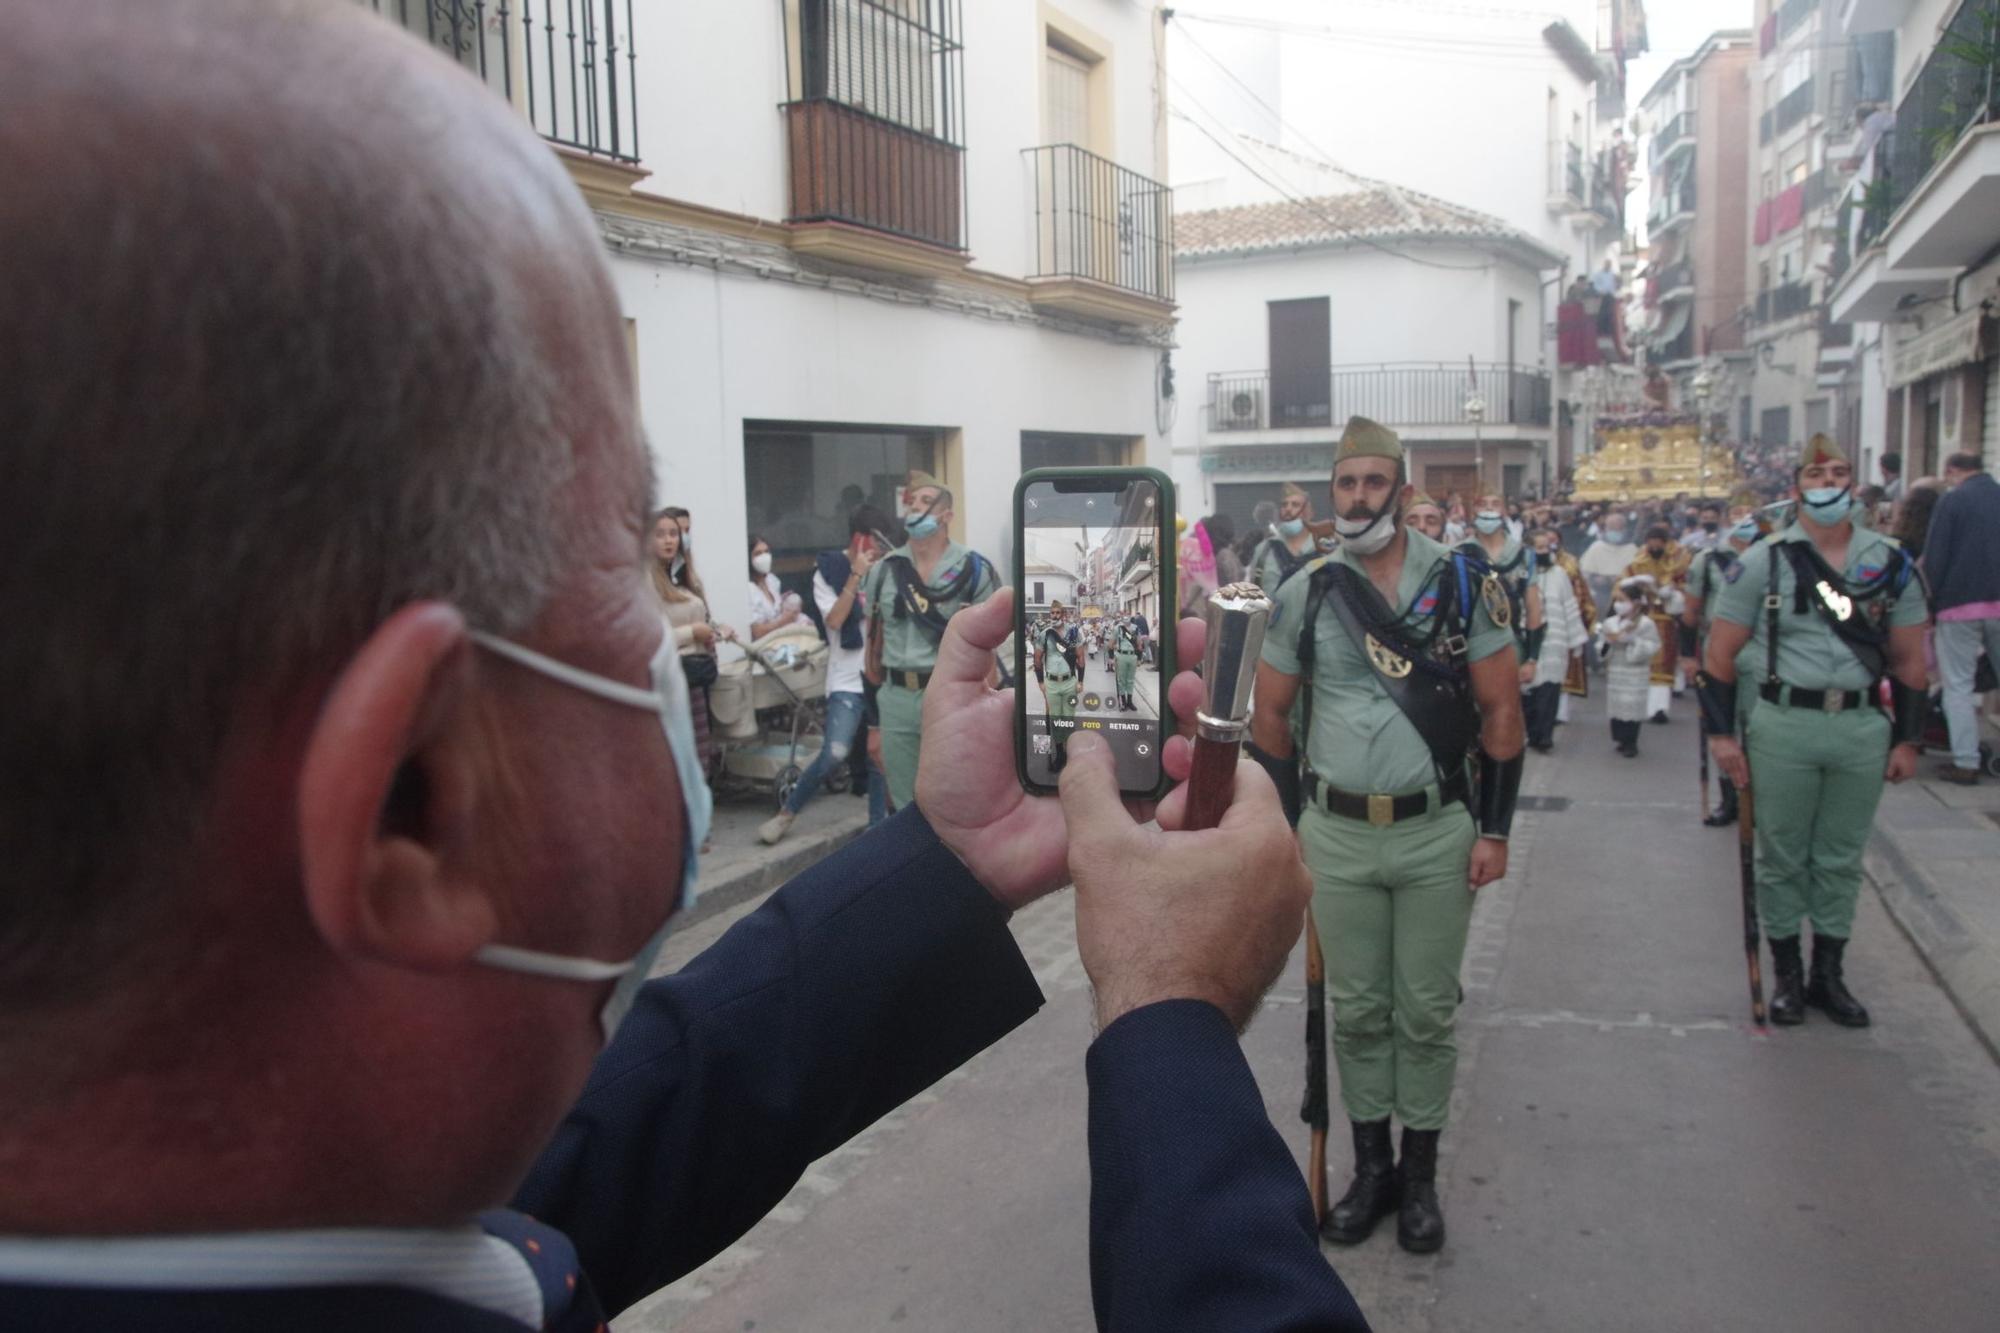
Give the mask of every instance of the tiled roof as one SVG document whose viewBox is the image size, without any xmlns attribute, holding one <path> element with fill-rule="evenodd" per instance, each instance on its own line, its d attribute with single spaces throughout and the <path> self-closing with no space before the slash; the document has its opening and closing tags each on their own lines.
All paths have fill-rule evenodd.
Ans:
<svg viewBox="0 0 2000 1333">
<path fill-rule="evenodd" d="M 1421 193 L 1378 182 L 1365 188 L 1310 198 L 1177 213 L 1174 218 L 1176 254 L 1183 258 L 1244 254 L 1371 241 L 1461 241 L 1494 243 L 1550 263 L 1560 260 L 1541 243 L 1498 218 Z"/>
</svg>

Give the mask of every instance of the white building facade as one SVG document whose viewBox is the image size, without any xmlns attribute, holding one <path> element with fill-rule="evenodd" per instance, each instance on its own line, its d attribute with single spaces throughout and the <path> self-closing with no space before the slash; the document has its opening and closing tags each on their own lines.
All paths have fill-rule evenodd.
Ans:
<svg viewBox="0 0 2000 1333">
<path fill-rule="evenodd" d="M 1549 374 L 1542 360 L 1539 304 L 1544 270 L 1560 264 L 1560 255 L 1497 219 L 1384 183 L 1350 180 L 1346 191 L 1291 201 L 1182 212 L 1177 219 L 1181 349 L 1176 358 L 1186 400 L 1174 434 L 1175 472 L 1185 510 L 1226 513 L 1243 533 L 1259 500 L 1276 501 L 1286 480 L 1303 486 L 1323 514 L 1335 445 L 1349 416 L 1365 415 L 1399 431 L 1411 453 L 1411 480 L 1436 495 L 1497 489 L 1507 494 L 1545 493 L 1555 418 Z"/>
<path fill-rule="evenodd" d="M 1551 474 L 1560 474 L 1588 444 L 1591 393 L 1582 373 L 1596 361 L 1564 362 L 1557 347 L 1558 306 L 1571 281 L 1629 255 L 1625 209 L 1633 151 L 1624 131 L 1626 62 L 1647 49 L 1642 0 L 1560 0 L 1527 9 L 1509 0 L 1467 0 L 1452 4 L 1327 5 L 1306 0 L 1217 0 L 1169 24 L 1174 126 L 1174 182 L 1179 208 L 1196 210 L 1309 195 L 1312 184 L 1279 153 L 1245 150 L 1231 133 L 1493 216 L 1555 255 L 1527 309 L 1532 334 L 1520 360 L 1549 370 L 1556 399 Z M 1524 144 L 1540 150 L 1524 160 Z"/>
<path fill-rule="evenodd" d="M 785 585 L 804 591 L 816 551 L 846 544 L 848 512 L 865 500 L 892 511 L 909 470 L 933 472 L 956 493 L 955 537 L 1011 570 L 1011 487 L 1024 467 L 1065 464 L 1167 463 L 1164 359 L 1172 331 L 1171 203 L 1164 185 L 1163 22 L 1155 6 L 1130 0 L 764 0 L 694 6 L 627 0 L 564 12 L 537 5 L 426 5 L 360 0 L 448 51 L 519 107 L 560 153 L 599 218 L 626 321 L 661 500 L 693 512 L 692 545 L 718 621 L 741 620 L 750 537 L 770 540 Z"/>
<path fill-rule="evenodd" d="M 1993 77 L 2000 44 L 2000 15 L 1984 0 L 1841 0 L 1835 6 L 1841 31 L 1852 40 L 1877 35 L 1880 59 L 1894 69 L 1879 114 L 1859 126 L 1850 153 L 1855 172 L 1836 238 L 1828 300 L 1832 319 L 1854 322 L 1854 363 L 1848 373 L 1858 393 L 1856 438 L 1870 465 L 1884 450 L 1901 453 L 1905 479 L 1937 474 L 1948 454 L 1966 450 L 2000 463 L 2000 250 L 2000 85 Z"/>
</svg>

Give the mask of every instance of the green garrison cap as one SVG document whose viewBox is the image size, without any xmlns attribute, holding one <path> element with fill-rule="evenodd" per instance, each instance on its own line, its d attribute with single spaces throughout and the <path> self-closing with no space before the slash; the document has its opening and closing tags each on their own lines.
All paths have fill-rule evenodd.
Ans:
<svg viewBox="0 0 2000 1333">
<path fill-rule="evenodd" d="M 930 473 L 913 469 L 908 475 L 907 490 L 912 492 L 926 487 L 940 489 L 945 489 L 942 484 Z"/>
<path fill-rule="evenodd" d="M 1400 464 L 1404 461 L 1404 449 L 1396 433 L 1377 423 L 1361 416 L 1353 416 L 1348 421 L 1336 451 L 1335 464 L 1356 457 L 1381 457 Z"/>
<path fill-rule="evenodd" d="M 1429 507 L 1442 510 L 1442 506 L 1433 498 L 1422 492 L 1417 492 L 1411 499 L 1407 508 L 1412 509 L 1420 507 Z"/>
<path fill-rule="evenodd" d="M 1800 464 L 1802 468 L 1824 463 L 1835 462 L 1846 463 L 1850 461 L 1842 450 L 1825 433 L 1815 433 L 1806 445 Z"/>
</svg>

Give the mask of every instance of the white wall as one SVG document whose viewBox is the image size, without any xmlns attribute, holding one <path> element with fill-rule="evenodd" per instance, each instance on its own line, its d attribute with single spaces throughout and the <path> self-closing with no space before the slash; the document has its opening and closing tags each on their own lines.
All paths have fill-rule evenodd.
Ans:
<svg viewBox="0 0 2000 1333">
<path fill-rule="evenodd" d="M 748 540 L 742 432 L 745 420 L 772 419 L 940 428 L 961 431 L 964 478 L 953 535 L 1009 569 L 1012 486 L 1020 471 L 1020 436 L 1026 430 L 1143 437 L 1147 461 L 1165 468 L 1167 450 L 1154 425 L 1155 351 L 1021 325 L 621 257 L 612 265 L 625 314 L 636 321 L 641 411 L 654 451 L 662 500 L 694 511 L 700 550 L 735 552 Z"/>
<path fill-rule="evenodd" d="M 787 99 L 785 23 L 778 0 L 709 0 L 694 22 L 693 6 L 654 0 L 635 8 L 641 165 L 652 173 L 640 191 L 776 221 L 788 213 L 789 167 L 782 103 Z M 1044 144 L 1041 122 L 1042 7 L 1034 0 L 962 0 L 967 243 L 976 268 L 1016 278 L 1027 274 L 1032 256 L 1032 198 L 1022 150 Z M 1080 25 L 1109 47 L 1114 161 L 1162 183 L 1167 173 L 1155 147 L 1156 101 L 1154 14 L 1141 0 L 1053 0 L 1045 8 Z"/>
</svg>

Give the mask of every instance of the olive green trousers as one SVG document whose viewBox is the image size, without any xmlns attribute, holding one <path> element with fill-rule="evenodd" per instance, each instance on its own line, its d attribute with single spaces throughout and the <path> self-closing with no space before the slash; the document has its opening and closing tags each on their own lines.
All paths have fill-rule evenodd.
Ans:
<svg viewBox="0 0 2000 1333">
<path fill-rule="evenodd" d="M 1313 913 L 1325 960 L 1327 993 L 1333 1004 L 1333 1045 L 1344 1105 L 1351 1120 L 1373 1122 L 1393 1115 L 1408 1128 L 1433 1131 L 1445 1125 L 1456 1066 L 1455 1017 L 1460 998 L 1459 975 L 1474 900 L 1466 875 L 1476 827 L 1462 803 L 1391 825 L 1376 826 L 1308 805 L 1298 825 L 1305 862 L 1314 879 Z"/>
<path fill-rule="evenodd" d="M 1833 714 L 1760 700 L 1746 727 L 1758 853 L 1757 887 L 1759 912 L 1767 937 L 1796 937 L 1807 919 L 1816 933 L 1843 939 L 1850 936 L 1862 874 L 1862 859 L 1885 783 L 1891 724 L 1878 709 L 1866 706 Z"/>
</svg>

